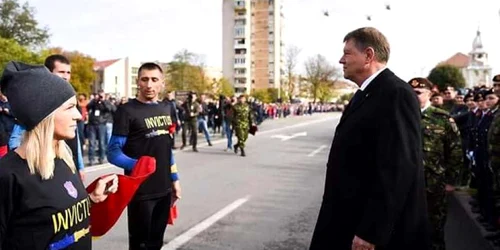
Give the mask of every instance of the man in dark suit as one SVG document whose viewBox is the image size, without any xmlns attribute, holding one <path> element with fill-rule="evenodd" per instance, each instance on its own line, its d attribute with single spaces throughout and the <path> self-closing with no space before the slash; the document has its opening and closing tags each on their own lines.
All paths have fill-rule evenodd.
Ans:
<svg viewBox="0 0 500 250">
<path fill-rule="evenodd" d="M 339 63 L 343 64 L 344 77 L 356 83 L 360 88 L 351 100 L 339 122 L 331 148 L 327 165 L 325 188 L 322 205 L 312 240 L 310 249 L 355 250 L 429 250 L 428 225 L 422 160 L 421 115 L 419 104 L 416 95 L 408 84 L 385 67 L 390 55 L 390 47 L 384 35 L 374 28 L 361 28 L 348 33 L 344 39 L 344 53 Z"/>
</svg>

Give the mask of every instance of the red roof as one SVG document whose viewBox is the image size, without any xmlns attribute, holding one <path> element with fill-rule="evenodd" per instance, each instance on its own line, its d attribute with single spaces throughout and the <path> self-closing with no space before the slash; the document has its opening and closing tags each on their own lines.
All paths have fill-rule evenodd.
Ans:
<svg viewBox="0 0 500 250">
<path fill-rule="evenodd" d="M 438 65 L 443 65 L 445 64 L 455 66 L 459 68 L 464 68 L 468 66 L 469 64 L 470 59 L 469 56 L 459 52 L 460 53 L 457 53 L 445 61 L 442 62 Z"/>
<path fill-rule="evenodd" d="M 94 70 L 101 70 L 107 67 L 108 67 L 116 62 L 120 60 L 121 59 L 115 59 L 111 60 L 99 61 L 94 62 Z"/>
</svg>

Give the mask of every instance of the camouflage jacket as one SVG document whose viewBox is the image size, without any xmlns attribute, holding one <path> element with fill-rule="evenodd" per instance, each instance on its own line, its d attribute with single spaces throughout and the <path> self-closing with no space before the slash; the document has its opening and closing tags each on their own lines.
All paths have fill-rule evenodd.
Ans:
<svg viewBox="0 0 500 250">
<path fill-rule="evenodd" d="M 426 180 L 426 187 L 428 192 L 444 192 L 444 188 L 445 184 L 456 184 L 460 168 L 463 166 L 463 160 L 460 134 L 454 120 L 450 116 L 448 112 L 444 110 L 430 106 L 422 114 L 422 127 L 423 151 L 423 162 Z"/>
<path fill-rule="evenodd" d="M 233 106 L 233 125 L 239 127 L 250 127 L 251 124 L 253 120 L 251 107 L 246 103 L 238 103 L 234 105 Z"/>
<path fill-rule="evenodd" d="M 500 112 L 498 112 L 498 107 L 496 107 L 493 111 L 495 115 L 489 129 L 488 134 L 488 151 L 490 158 L 490 162 L 492 169 L 500 169 Z"/>
</svg>

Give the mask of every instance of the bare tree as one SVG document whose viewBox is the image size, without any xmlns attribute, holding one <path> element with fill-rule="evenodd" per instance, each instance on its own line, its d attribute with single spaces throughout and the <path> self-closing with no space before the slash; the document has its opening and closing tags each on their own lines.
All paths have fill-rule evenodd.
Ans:
<svg viewBox="0 0 500 250">
<path fill-rule="evenodd" d="M 318 54 L 317 56 L 311 57 L 305 62 L 306 76 L 307 81 L 310 83 L 310 91 L 313 97 L 313 102 L 315 102 L 319 94 L 320 89 L 325 83 L 334 81 L 338 76 L 338 70 L 331 64 L 327 60 L 323 55 Z"/>
<path fill-rule="evenodd" d="M 297 59 L 301 49 L 293 45 L 292 45 L 287 48 L 286 55 L 286 71 L 288 78 L 287 77 L 288 82 L 286 87 L 286 91 L 291 102 L 293 95 L 295 91 L 295 82 L 294 78 L 295 78 L 294 74 L 295 68 L 297 65 Z"/>
</svg>

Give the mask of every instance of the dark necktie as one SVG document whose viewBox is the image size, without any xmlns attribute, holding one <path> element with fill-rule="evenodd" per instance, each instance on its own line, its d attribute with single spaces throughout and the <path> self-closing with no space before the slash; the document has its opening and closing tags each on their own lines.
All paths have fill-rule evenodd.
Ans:
<svg viewBox="0 0 500 250">
<path fill-rule="evenodd" d="M 351 99 L 350 102 L 349 106 L 351 107 L 355 105 L 355 103 L 359 101 L 361 99 L 363 92 L 361 89 L 358 89 L 357 91 Z"/>
</svg>

